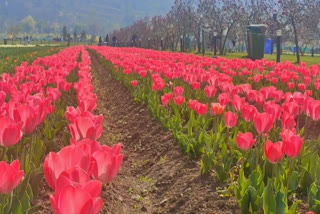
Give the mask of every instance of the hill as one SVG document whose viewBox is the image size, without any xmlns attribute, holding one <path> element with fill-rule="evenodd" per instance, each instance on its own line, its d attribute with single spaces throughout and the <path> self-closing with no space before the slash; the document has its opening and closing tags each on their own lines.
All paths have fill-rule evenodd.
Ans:
<svg viewBox="0 0 320 214">
<path fill-rule="evenodd" d="M 0 0 L 0 31 L 3 31 L 10 26 L 17 24 L 24 18 L 30 15 L 34 18 L 37 24 L 37 29 L 40 31 L 58 30 L 53 28 L 57 28 L 61 29 L 61 26 L 65 25 L 69 27 L 85 28 L 94 33 L 103 33 L 108 32 L 116 28 L 123 27 L 129 25 L 136 20 L 147 16 L 162 15 L 168 12 L 173 3 L 173 0 L 98 0 Z"/>
</svg>

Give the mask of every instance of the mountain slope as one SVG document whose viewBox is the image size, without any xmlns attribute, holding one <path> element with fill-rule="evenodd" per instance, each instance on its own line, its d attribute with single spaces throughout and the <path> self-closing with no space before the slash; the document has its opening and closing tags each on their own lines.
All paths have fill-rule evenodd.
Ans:
<svg viewBox="0 0 320 214">
<path fill-rule="evenodd" d="M 20 21 L 26 16 L 31 15 L 37 22 L 41 21 L 47 23 L 59 23 L 61 26 L 66 25 L 71 27 L 76 25 L 81 26 L 85 26 L 94 33 L 107 32 L 117 27 L 121 27 L 129 25 L 134 21 L 145 16 L 163 15 L 168 11 L 173 3 L 173 0 L 90 0 L 0 0 L 0 25 L 11 25 Z"/>
</svg>

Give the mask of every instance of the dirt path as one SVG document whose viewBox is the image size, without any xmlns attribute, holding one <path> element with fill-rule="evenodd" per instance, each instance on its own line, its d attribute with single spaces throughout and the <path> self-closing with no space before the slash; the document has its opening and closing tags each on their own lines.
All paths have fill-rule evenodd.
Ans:
<svg viewBox="0 0 320 214">
<path fill-rule="evenodd" d="M 145 106 L 133 102 L 128 90 L 115 80 L 112 79 L 108 72 L 100 63 L 95 55 L 91 55 L 92 65 L 93 84 L 98 97 L 98 107 L 95 113 L 104 114 L 104 133 L 100 140 L 101 144 L 113 144 L 117 142 L 121 142 L 123 146 L 121 151 L 124 155 L 124 161 L 120 172 L 111 185 L 108 186 L 101 196 L 104 198 L 105 204 L 102 213 L 122 214 L 143 213 L 240 213 L 237 203 L 233 199 L 223 198 L 219 197 L 215 191 L 218 186 L 215 182 L 213 175 L 209 176 L 200 176 L 200 166 L 198 162 L 189 161 L 185 155 L 181 154 L 170 131 L 166 131 L 149 115 L 148 110 Z"/>
</svg>

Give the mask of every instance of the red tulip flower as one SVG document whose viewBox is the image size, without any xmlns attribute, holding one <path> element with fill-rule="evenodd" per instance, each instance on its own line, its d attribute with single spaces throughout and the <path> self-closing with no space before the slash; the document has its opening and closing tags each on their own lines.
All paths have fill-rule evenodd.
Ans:
<svg viewBox="0 0 320 214">
<path fill-rule="evenodd" d="M 183 96 L 178 96 L 174 97 L 174 103 L 177 105 L 182 105 L 184 103 L 185 99 Z"/>
<path fill-rule="evenodd" d="M 53 189 L 55 189 L 57 180 L 61 174 L 62 173 L 75 167 L 78 167 L 82 169 L 90 175 L 91 175 L 91 171 L 93 162 L 91 162 L 91 157 L 81 150 L 81 149 L 74 145 L 70 145 L 70 146 L 65 147 L 58 152 L 59 153 L 50 152 L 45 159 L 44 164 L 44 172 L 48 185 Z"/>
<path fill-rule="evenodd" d="M 274 117 L 274 121 L 279 120 L 281 116 L 281 109 L 280 105 L 276 104 L 272 101 L 268 101 L 270 102 L 265 103 L 263 108 L 265 112 L 273 115 Z"/>
<path fill-rule="evenodd" d="M 54 88 L 48 87 L 46 90 L 47 97 L 48 97 L 50 101 L 55 102 L 57 102 L 59 99 L 61 95 L 60 90 L 58 88 Z"/>
<path fill-rule="evenodd" d="M 282 104 L 283 111 L 288 113 L 295 118 L 296 117 L 298 116 L 300 110 L 300 106 L 295 102 L 286 102 Z"/>
<path fill-rule="evenodd" d="M 0 91 L 0 106 L 5 102 L 7 95 L 4 91 Z"/>
<path fill-rule="evenodd" d="M 269 132 L 273 127 L 274 122 L 273 117 L 273 115 L 266 113 L 256 113 L 254 117 L 254 125 L 259 135 L 265 134 Z"/>
<path fill-rule="evenodd" d="M 183 87 L 179 86 L 175 87 L 174 86 L 173 92 L 174 90 L 174 95 L 177 96 L 181 96 L 182 95 L 184 90 Z"/>
<path fill-rule="evenodd" d="M 310 100 L 307 105 L 306 114 L 312 118 L 314 120 L 320 120 L 320 101 L 314 100 Z"/>
<path fill-rule="evenodd" d="M 79 116 L 74 123 L 69 124 L 69 128 L 71 133 L 72 138 L 73 138 L 77 141 L 88 138 L 94 140 L 96 140 L 101 136 L 102 132 L 102 124 L 95 124 L 91 117 L 85 116 Z"/>
<path fill-rule="evenodd" d="M 282 127 L 283 129 L 287 129 L 291 130 L 291 129 L 295 128 L 296 124 L 294 117 L 290 113 L 286 112 L 284 112 L 282 116 Z"/>
<path fill-rule="evenodd" d="M 288 138 L 287 136 L 283 142 L 283 150 L 286 155 L 291 158 L 294 158 L 298 156 L 300 152 L 301 148 L 303 144 L 303 139 L 298 135 L 293 135 L 289 137 Z"/>
<path fill-rule="evenodd" d="M 188 102 L 188 105 L 191 110 L 196 110 L 196 104 L 199 102 L 196 100 L 191 100 L 191 98 Z"/>
<path fill-rule="evenodd" d="M 192 85 L 192 87 L 194 90 L 198 90 L 200 87 L 200 83 L 198 82 L 193 82 Z"/>
<path fill-rule="evenodd" d="M 287 83 L 288 88 L 292 90 L 293 88 L 294 90 L 295 84 L 291 82 L 290 82 Z"/>
<path fill-rule="evenodd" d="M 255 90 L 251 90 L 247 92 L 247 97 L 249 102 L 255 102 L 257 94 L 257 91 Z"/>
<path fill-rule="evenodd" d="M 225 115 L 225 124 L 227 128 L 232 128 L 236 126 L 237 122 L 237 114 L 232 113 L 234 112 L 228 111 L 230 112 L 226 112 Z"/>
<path fill-rule="evenodd" d="M 245 98 L 241 98 L 237 95 L 234 95 L 232 101 L 232 103 L 236 111 L 241 111 L 241 109 L 245 102 Z"/>
<path fill-rule="evenodd" d="M 90 181 L 84 184 L 78 184 L 74 182 L 63 176 L 60 176 L 57 182 L 57 188 L 55 192 L 54 196 L 50 195 L 50 200 L 51 204 L 54 214 L 81 214 L 83 213 L 98 214 L 101 209 L 103 205 L 103 201 L 100 197 L 102 186 L 101 182 L 96 180 Z"/>
<path fill-rule="evenodd" d="M 256 100 L 255 101 L 258 106 L 262 106 L 265 102 L 265 96 L 261 93 L 257 93 L 256 98 Z"/>
<path fill-rule="evenodd" d="M 136 87 L 138 83 L 138 81 L 136 80 L 135 80 L 131 81 L 131 83 L 132 87 Z"/>
<path fill-rule="evenodd" d="M 217 91 L 217 89 L 213 86 L 206 86 L 204 90 L 206 94 L 207 97 L 210 98 L 214 97 Z"/>
<path fill-rule="evenodd" d="M 310 76 L 305 76 L 304 78 L 304 82 L 306 85 L 310 84 L 310 83 L 312 80 Z"/>
<path fill-rule="evenodd" d="M 253 121 L 255 114 L 259 111 L 254 107 L 256 106 L 245 104 L 242 108 L 241 110 L 243 119 L 248 122 Z"/>
<path fill-rule="evenodd" d="M 11 119 L 7 117 L 3 116 L 4 117 L 0 117 L 0 145 L 1 145 L 5 147 L 9 147 L 14 145 L 20 140 L 22 136 L 22 132 L 21 130 L 23 123 L 21 122 L 16 123 Z"/>
<path fill-rule="evenodd" d="M 143 78 L 145 78 L 147 75 L 147 71 L 145 70 L 143 70 L 139 72 L 139 75 Z"/>
<path fill-rule="evenodd" d="M 218 116 L 216 115 L 221 115 L 224 111 L 225 110 L 225 106 L 221 106 L 220 103 L 212 103 L 211 106 L 211 111 L 213 115 Z"/>
<path fill-rule="evenodd" d="M 239 133 L 236 139 L 237 145 L 238 145 L 240 149 L 245 150 L 245 151 L 250 149 L 256 141 L 256 139 L 253 139 L 253 134 L 250 132 L 245 133 L 239 132 Z"/>
<path fill-rule="evenodd" d="M 21 129 L 24 134 L 31 134 L 34 130 L 40 121 L 40 119 L 39 114 L 36 113 L 34 108 L 31 107 L 31 105 L 20 104 L 16 109 L 15 120 L 18 121 L 22 121 L 23 123 Z"/>
<path fill-rule="evenodd" d="M 207 114 L 208 109 L 208 105 L 207 104 L 203 104 L 198 102 L 195 106 L 195 108 L 196 112 L 200 115 L 204 115 Z"/>
<path fill-rule="evenodd" d="M 168 93 L 166 94 L 165 94 L 162 96 L 161 97 L 162 104 L 165 106 L 169 104 L 173 96 L 172 93 Z"/>
<path fill-rule="evenodd" d="M 310 97 L 311 97 L 312 93 L 312 90 L 306 90 L 304 94 L 305 96 Z"/>
<path fill-rule="evenodd" d="M 220 95 L 219 93 L 218 101 L 222 106 L 226 106 L 230 103 L 231 99 L 230 101 L 230 95 L 226 93 L 221 93 Z"/>
<path fill-rule="evenodd" d="M 0 182 L 0 194 L 8 194 L 10 193 L 17 187 L 21 180 L 24 174 L 24 172 L 20 170 L 20 165 L 19 160 L 16 160 L 9 164 L 3 161 L 0 161 L 0 173 L 1 177 Z"/>
<path fill-rule="evenodd" d="M 302 83 L 300 83 L 299 82 L 298 87 L 300 91 L 305 91 L 306 89 L 306 85 Z"/>
<path fill-rule="evenodd" d="M 270 163 L 275 163 L 273 164 L 280 162 L 280 161 L 282 158 L 283 154 L 282 143 L 281 141 L 274 143 L 273 143 L 269 140 L 268 139 L 265 145 L 265 154 Z"/>
<path fill-rule="evenodd" d="M 123 155 L 120 154 L 121 148 L 121 144 L 117 144 L 112 148 L 106 146 L 101 150 L 94 152 L 92 156 L 95 161 L 95 164 L 93 168 L 93 176 L 94 178 L 99 180 L 103 183 L 106 184 L 110 182 L 117 174 L 121 166 L 123 159 Z"/>
<path fill-rule="evenodd" d="M 272 77 L 271 82 L 273 83 L 271 84 L 275 84 L 274 85 L 278 83 L 278 78 Z"/>
</svg>

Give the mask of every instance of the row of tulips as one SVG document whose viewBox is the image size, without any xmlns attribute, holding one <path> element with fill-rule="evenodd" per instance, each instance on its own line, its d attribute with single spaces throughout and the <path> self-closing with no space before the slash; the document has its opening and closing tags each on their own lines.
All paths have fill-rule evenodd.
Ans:
<svg viewBox="0 0 320 214">
<path fill-rule="evenodd" d="M 121 145 L 117 144 L 112 148 L 106 145 L 102 146 L 96 140 L 101 136 L 103 127 L 102 125 L 103 119 L 103 115 L 96 116 L 92 113 L 97 106 L 97 97 L 93 92 L 94 88 L 91 82 L 90 66 L 91 62 L 88 52 L 82 47 L 81 63 L 77 66 L 79 67 L 78 73 L 79 81 L 73 85 L 77 95 L 78 107 L 76 108 L 69 106 L 65 112 L 65 116 L 69 122 L 69 127 L 72 138 L 70 145 L 63 148 L 57 153 L 51 152 L 46 158 L 44 164 L 44 172 L 48 184 L 54 191 L 54 195 L 50 195 L 50 199 L 53 211 L 58 214 L 81 213 L 99 213 L 103 205 L 103 201 L 100 196 L 102 188 L 102 184 L 108 184 L 116 176 L 121 165 L 123 157 L 120 153 Z"/>
<path fill-rule="evenodd" d="M 214 169 L 219 181 L 232 183 L 228 189 L 222 190 L 220 194 L 235 196 L 243 213 L 255 213 L 263 209 L 265 213 L 295 213 L 301 200 L 297 199 L 297 192 L 301 192 L 308 196 L 309 209 L 316 212 L 320 212 L 320 207 L 317 202 L 320 198 L 318 192 L 320 188 L 319 151 L 318 133 L 312 133 L 309 127 L 315 126 L 320 118 L 319 83 L 320 66 L 315 65 L 308 68 L 303 62 L 299 67 L 287 62 L 277 64 L 271 61 L 261 60 L 254 61 L 241 59 L 234 59 L 230 60 L 222 58 L 213 59 L 191 55 L 179 54 L 137 49 L 125 49 L 91 46 L 90 49 L 94 50 L 105 58 L 102 62 L 111 70 L 114 77 L 125 84 L 131 90 L 135 100 L 148 104 L 149 109 L 161 122 L 164 126 L 172 131 L 182 149 L 191 158 L 201 157 L 201 173 L 207 173 Z"/>
<path fill-rule="evenodd" d="M 54 105 L 59 99 L 61 94 L 59 90 L 68 91 L 71 86 L 64 78 L 77 66 L 76 61 L 81 49 L 77 47 L 64 50 L 55 55 L 37 59 L 30 65 L 26 62 L 15 68 L 15 72 L 13 76 L 7 73 L 1 74 L 0 89 L 0 173 L 2 176 L 0 184 L 0 213 L 15 213 L 32 212 L 33 209 L 30 203 L 36 191 L 31 188 L 31 183 L 41 176 L 40 162 L 44 151 L 39 149 L 44 147 L 39 136 L 34 139 L 32 134 L 39 125 L 43 123 L 47 115 L 51 114 L 56 110 Z M 35 184 L 34 186 L 38 189 L 39 185 Z M 11 161 L 11 164 L 6 163 Z M 19 188 L 15 188 L 19 185 Z"/>
</svg>

